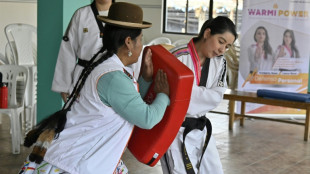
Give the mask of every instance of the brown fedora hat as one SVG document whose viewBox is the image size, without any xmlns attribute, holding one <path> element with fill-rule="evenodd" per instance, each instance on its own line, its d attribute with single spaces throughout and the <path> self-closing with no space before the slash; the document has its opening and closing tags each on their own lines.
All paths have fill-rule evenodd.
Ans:
<svg viewBox="0 0 310 174">
<path fill-rule="evenodd" d="M 148 22 L 143 21 L 143 13 L 142 8 L 137 5 L 129 3 L 123 2 L 114 2 L 109 9 L 108 16 L 102 16 L 98 15 L 97 17 L 99 20 L 108 24 L 124 28 L 129 28 L 140 29 L 147 28 L 151 27 L 152 24 Z"/>
</svg>

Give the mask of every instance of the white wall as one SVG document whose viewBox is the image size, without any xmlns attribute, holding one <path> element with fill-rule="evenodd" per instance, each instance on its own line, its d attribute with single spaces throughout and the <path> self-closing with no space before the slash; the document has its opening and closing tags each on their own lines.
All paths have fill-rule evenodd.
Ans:
<svg viewBox="0 0 310 174">
<path fill-rule="evenodd" d="M 33 1 L 17 2 L 16 0 L 16 2 L 2 1 L 0 0 L 0 53 L 5 56 L 5 46 L 7 42 L 4 32 L 4 30 L 5 26 L 11 23 L 24 23 L 29 24 L 35 26 L 37 26 L 37 3 Z"/>
<path fill-rule="evenodd" d="M 0 0 L 0 53 L 5 55 L 5 46 L 7 42 L 4 33 L 4 28 L 7 24 L 14 23 L 25 23 L 37 26 L 37 3 L 33 0 Z M 187 35 L 167 34 L 162 34 L 162 21 L 163 15 L 162 11 L 163 5 L 163 0 L 121 0 L 127 2 L 134 3 L 142 7 L 144 14 L 144 20 L 152 23 L 153 24 L 151 28 L 143 30 L 144 38 L 144 42 L 145 44 L 157 37 L 164 36 L 169 38 L 173 41 L 180 39 L 190 39 L 194 36 Z"/>
<path fill-rule="evenodd" d="M 136 4 L 142 7 L 144 15 L 144 20 L 152 23 L 152 27 L 148 29 L 144 29 L 143 32 L 144 38 L 144 42 L 145 44 L 157 37 L 163 36 L 166 37 L 170 38 L 172 42 L 179 39 L 186 39 L 190 40 L 190 39 L 195 36 L 187 35 L 167 34 L 163 34 L 162 31 L 162 23 L 163 15 L 162 11 L 163 5 L 163 0 L 122 0 L 122 1 Z M 118 0 L 116 0 L 117 3 Z"/>
</svg>

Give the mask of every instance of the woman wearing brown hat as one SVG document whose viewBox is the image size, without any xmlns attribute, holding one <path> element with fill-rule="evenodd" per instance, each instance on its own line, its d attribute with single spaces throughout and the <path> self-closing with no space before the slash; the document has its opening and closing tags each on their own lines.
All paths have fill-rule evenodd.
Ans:
<svg viewBox="0 0 310 174">
<path fill-rule="evenodd" d="M 66 120 L 62 119 L 56 120 L 56 125 L 51 124 L 59 117 L 59 112 L 47 118 L 47 121 L 41 122 L 41 125 L 48 124 L 44 126 L 43 131 L 37 139 L 34 149 L 27 160 L 21 173 L 26 173 L 30 171 L 45 173 L 97 174 L 127 173 L 127 167 L 121 162 L 121 157 L 126 147 L 132 133 L 134 125 L 145 129 L 149 129 L 156 125 L 162 118 L 166 108 L 169 104 L 169 87 L 166 74 L 161 70 L 156 74 L 155 83 L 155 92 L 157 92 L 157 97 L 151 105 L 147 105 L 143 100 L 141 96 L 145 95 L 151 82 L 153 74 L 153 70 L 151 58 L 151 52 L 149 49 L 145 58 L 146 64 L 143 68 L 142 76 L 139 80 L 140 90 L 139 94 L 137 83 L 133 77 L 132 70 L 125 66 L 136 63 L 142 49 L 142 29 L 150 27 L 152 24 L 142 21 L 143 15 L 142 9 L 138 6 L 132 4 L 117 2 L 111 6 L 107 17 L 101 16 L 97 18 L 106 23 L 105 30 L 105 36 L 103 39 L 103 48 L 95 55 L 91 61 L 91 65 L 83 71 L 75 88 L 74 93 L 69 99 L 65 106 L 68 109 L 65 116 Z M 33 138 L 35 133 L 40 131 L 40 124 L 33 130 L 32 135 L 28 134 L 27 138 Z M 51 138 L 57 137 L 49 144 L 49 138 L 52 131 L 57 134 Z M 65 125 L 62 131 L 60 125 Z M 47 150 L 45 154 L 43 149 Z"/>
</svg>

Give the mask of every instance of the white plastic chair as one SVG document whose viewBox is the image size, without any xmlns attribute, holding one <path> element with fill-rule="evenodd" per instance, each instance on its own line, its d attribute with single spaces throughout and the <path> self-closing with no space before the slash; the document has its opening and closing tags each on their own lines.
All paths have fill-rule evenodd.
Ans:
<svg viewBox="0 0 310 174">
<path fill-rule="evenodd" d="M 231 46 L 230 48 L 224 55 L 227 61 L 227 79 L 228 87 L 231 89 L 235 90 L 237 87 L 238 78 L 239 64 L 240 48 L 237 46 Z"/>
<path fill-rule="evenodd" d="M 13 23 L 15 24 L 10 24 L 5 27 L 5 34 L 12 53 L 15 60 L 18 65 L 35 65 L 36 54 L 35 52 L 35 55 L 33 50 L 37 50 L 36 46 L 37 44 L 37 31 L 36 27 L 32 26 L 33 25 L 18 23 Z M 16 48 L 15 52 L 13 43 L 15 43 Z"/>
<path fill-rule="evenodd" d="M 165 37 L 159 37 L 157 38 L 156 38 L 150 41 L 147 45 L 148 46 L 154 45 L 163 44 L 171 45 L 171 40 L 169 38 Z"/>
<path fill-rule="evenodd" d="M 9 116 L 10 118 L 11 125 L 12 143 L 12 153 L 14 154 L 18 154 L 20 153 L 20 149 L 21 139 L 23 138 L 22 133 L 22 129 L 21 122 L 23 121 L 24 115 L 24 103 L 25 85 L 23 85 L 27 83 L 28 72 L 27 68 L 23 66 L 13 65 L 0 65 L 0 71 L 2 74 L 3 79 L 2 80 L 3 82 L 8 83 L 8 108 L 0 108 L 0 114 L 4 115 L 4 114 Z"/>
<path fill-rule="evenodd" d="M 14 52 L 14 54 L 17 54 L 16 46 L 14 41 L 11 41 L 11 47 L 9 43 L 6 43 L 5 50 L 5 57 L 7 61 L 7 64 L 12 64 L 16 65 L 18 63 L 15 60 L 13 53 Z M 12 51 L 13 49 L 13 52 Z"/>
<path fill-rule="evenodd" d="M 25 107 L 26 108 L 25 133 L 30 130 L 32 126 L 36 124 L 36 111 L 35 113 L 36 105 L 36 96 L 37 74 L 37 32 L 36 27 L 32 26 L 33 25 L 18 23 L 10 24 L 5 27 L 5 32 L 11 52 L 10 54 L 8 52 L 7 56 L 9 59 L 9 55 L 13 55 L 14 60 L 11 62 L 16 64 L 26 66 L 28 69 L 29 74 L 28 75 L 29 79 L 26 86 Z"/>
<path fill-rule="evenodd" d="M 4 55 L 0 53 L 0 63 L 1 65 L 8 64 L 9 64 L 8 60 L 7 59 Z"/>
<path fill-rule="evenodd" d="M 175 41 L 171 44 L 175 46 L 177 46 L 175 47 L 182 45 L 190 43 L 189 42 L 189 40 L 185 39 L 180 39 Z"/>
<path fill-rule="evenodd" d="M 29 76 L 28 77 L 28 81 L 26 86 L 25 101 L 25 125 L 25 133 L 26 133 L 32 129 L 36 124 L 36 120 L 37 111 L 36 113 L 37 97 L 37 82 L 38 84 L 37 77 L 37 66 L 29 66 L 28 69 Z"/>
<path fill-rule="evenodd" d="M 5 51 L 5 55 L 6 59 L 8 62 L 8 64 L 17 64 L 16 59 L 15 61 L 14 55 L 17 55 L 17 51 L 15 43 L 15 41 L 11 41 L 11 44 L 7 43 L 6 42 Z M 34 65 L 37 65 L 37 50 L 36 43 L 31 43 L 33 44 L 32 47 L 33 57 L 34 61 Z"/>
</svg>

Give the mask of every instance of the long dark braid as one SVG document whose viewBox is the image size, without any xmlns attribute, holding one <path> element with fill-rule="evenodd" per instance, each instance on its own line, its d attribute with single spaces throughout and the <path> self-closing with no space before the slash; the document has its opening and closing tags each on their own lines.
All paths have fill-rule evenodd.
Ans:
<svg viewBox="0 0 310 174">
<path fill-rule="evenodd" d="M 56 112 L 40 122 L 36 127 L 27 134 L 24 142 L 24 146 L 29 147 L 36 143 L 33 150 L 29 157 L 29 161 L 34 161 L 37 163 L 41 163 L 44 157 L 47 147 L 42 147 L 42 143 L 45 142 L 51 143 L 51 141 L 59 136 L 60 132 L 62 132 L 65 126 L 67 120 L 66 117 L 67 112 L 69 111 L 72 105 L 78 97 L 80 92 L 84 85 L 87 78 L 94 68 L 110 57 L 117 53 L 118 49 L 123 46 L 126 38 L 129 37 L 134 40 L 141 34 L 141 29 L 126 29 L 108 25 L 107 24 L 103 33 L 107 33 L 103 39 L 103 48 L 98 51 L 91 59 L 89 62 L 89 66 L 85 67 L 81 73 L 77 82 L 74 88 L 67 101 L 61 110 Z M 95 61 L 100 53 L 104 52 L 102 56 L 96 61 Z"/>
<path fill-rule="evenodd" d="M 36 142 L 39 136 L 44 130 L 51 129 L 55 129 L 55 137 L 57 138 L 60 132 L 64 129 L 66 122 L 66 114 L 70 109 L 72 105 L 79 95 L 80 91 L 84 85 L 85 82 L 88 76 L 94 67 L 94 61 L 99 54 L 103 52 L 104 49 L 105 51 L 105 47 L 104 47 L 96 53 L 89 62 L 89 66 L 84 68 L 80 75 L 78 80 L 66 103 L 64 105 L 61 110 L 56 112 L 48 117 L 44 119 L 39 123 L 36 126 L 33 130 L 29 132 L 25 138 L 24 145 L 24 146 L 29 147 L 34 143 Z"/>
<path fill-rule="evenodd" d="M 84 85 L 85 82 L 88 76 L 92 71 L 93 69 L 104 61 L 106 60 L 114 54 L 116 54 L 119 48 L 124 45 L 124 41 L 128 36 L 135 40 L 137 36 L 141 34 L 142 30 L 140 29 L 128 29 L 116 27 L 117 26 L 106 25 L 105 30 L 104 28 L 104 33 L 107 33 L 103 39 L 103 48 L 93 56 L 89 63 L 90 64 L 88 67 L 84 68 L 75 86 L 66 103 L 63 107 L 63 110 L 66 110 L 70 108 L 76 99 L 79 95 L 80 91 Z M 103 51 L 107 51 L 96 61 L 95 60 L 99 54 L 103 52 Z M 63 130 L 64 126 L 65 125 L 59 127 L 62 128 L 59 133 Z"/>
<path fill-rule="evenodd" d="M 84 85 L 85 82 L 88 76 L 91 72 L 97 65 L 101 63 L 108 58 L 108 57 L 113 55 L 113 52 L 106 52 L 105 55 L 107 55 L 102 57 L 96 62 L 94 62 L 94 61 L 98 55 L 104 51 L 105 51 L 105 47 L 103 47 L 100 51 L 95 54 L 89 62 L 89 66 L 85 67 L 82 72 L 73 90 L 69 96 L 67 102 L 64 104 L 63 109 L 70 108 L 78 96 L 80 92 L 80 91 Z"/>
</svg>

